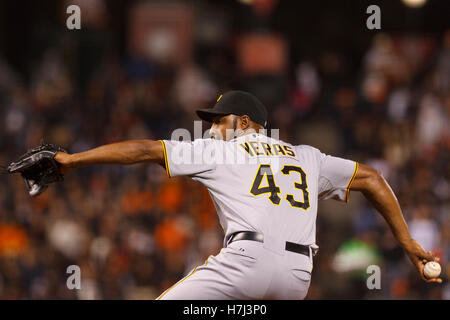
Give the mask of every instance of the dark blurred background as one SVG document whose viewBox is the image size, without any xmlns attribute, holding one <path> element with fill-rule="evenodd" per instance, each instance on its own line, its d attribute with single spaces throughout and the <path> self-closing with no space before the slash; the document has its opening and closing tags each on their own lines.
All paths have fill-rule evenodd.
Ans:
<svg viewBox="0 0 450 320">
<path fill-rule="evenodd" d="M 211 106 L 219 94 L 231 89 L 247 90 L 258 96 L 270 110 L 269 128 L 280 128 L 281 139 L 294 144 L 310 144 L 327 153 L 369 164 L 382 172 L 398 197 L 412 234 L 427 250 L 432 250 L 441 258 L 443 285 L 433 285 L 422 282 L 385 223 L 362 196 L 353 192 L 349 205 L 327 200 L 319 204 L 317 239 L 321 252 L 315 260 L 309 299 L 450 299 L 450 217 L 449 213 L 450 167 L 450 49 L 449 0 L 337 1 L 238 0 L 156 1 L 108 1 L 104 0 L 44 1 L 0 1 L 0 163 L 7 163 L 42 140 L 61 145 L 73 153 L 107 143 L 128 139 L 168 139 L 175 128 L 193 130 L 194 108 Z M 29 198 L 20 176 L 0 176 L 0 299 L 153 299 L 220 248 L 223 234 L 207 191 L 201 185 L 186 178 L 167 179 L 163 169 L 155 165 L 85 167 L 69 174 L 64 181 L 36 198 Z M 381 290 L 368 290 L 366 286 L 366 267 L 372 264 L 381 266 Z M 82 274 L 82 290 L 68 290 L 66 268 L 73 264 L 80 265 Z M 68 30 L 66 8 L 73 3 L 81 8 L 81 30 Z M 366 8 L 375 3 L 381 8 L 381 30 L 368 30 Z"/>
</svg>

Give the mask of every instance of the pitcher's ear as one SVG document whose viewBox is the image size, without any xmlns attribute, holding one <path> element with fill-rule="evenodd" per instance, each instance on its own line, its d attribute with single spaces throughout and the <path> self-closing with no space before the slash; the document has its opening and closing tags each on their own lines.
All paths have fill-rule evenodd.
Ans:
<svg viewBox="0 0 450 320">
<path fill-rule="evenodd" d="M 250 117 L 249 119 L 248 115 L 242 115 L 244 116 L 240 116 L 240 121 L 241 129 L 244 130 L 248 129 L 250 125 Z"/>
</svg>

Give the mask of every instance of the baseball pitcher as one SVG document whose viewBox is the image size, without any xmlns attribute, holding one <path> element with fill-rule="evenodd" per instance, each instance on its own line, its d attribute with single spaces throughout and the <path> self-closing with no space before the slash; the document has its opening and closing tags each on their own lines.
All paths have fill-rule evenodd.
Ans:
<svg viewBox="0 0 450 320">
<path fill-rule="evenodd" d="M 442 283 L 440 278 L 425 278 L 423 270 L 426 262 L 437 260 L 431 252 L 425 252 L 421 245 L 412 239 L 397 199 L 386 181 L 379 172 L 363 164 L 325 154 L 313 147 L 305 145 L 293 145 L 260 133 L 266 127 L 267 111 L 263 104 L 251 94 L 240 91 L 231 91 L 221 95 L 212 109 L 197 110 L 198 117 L 212 124 L 209 139 L 198 139 L 191 142 L 169 141 L 133 140 L 105 145 L 81 153 L 71 154 L 54 149 L 54 160 L 60 169 L 57 173 L 63 175 L 72 169 L 90 165 L 115 164 L 156 163 L 164 167 L 169 177 L 187 176 L 203 184 L 210 193 L 225 234 L 223 247 L 217 255 L 211 256 L 201 265 L 195 268 L 185 277 L 161 294 L 158 299 L 303 299 L 310 286 L 313 258 L 319 252 L 315 240 L 318 199 L 332 199 L 349 202 L 350 191 L 360 191 L 381 214 L 424 281 Z M 30 190 L 45 190 L 44 183 L 36 175 L 31 179 L 26 180 Z M 23 172 L 18 169 L 16 164 L 12 172 Z"/>
</svg>

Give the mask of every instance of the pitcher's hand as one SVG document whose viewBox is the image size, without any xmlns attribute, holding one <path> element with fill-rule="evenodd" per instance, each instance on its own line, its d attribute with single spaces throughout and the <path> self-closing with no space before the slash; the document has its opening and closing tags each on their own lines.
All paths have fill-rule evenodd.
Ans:
<svg viewBox="0 0 450 320">
<path fill-rule="evenodd" d="M 423 272 L 424 270 L 424 266 L 427 262 L 434 261 L 439 262 L 439 258 L 435 257 L 431 252 L 426 252 L 422 246 L 416 240 L 412 240 L 405 245 L 404 244 L 404 248 L 409 258 L 418 271 L 423 281 L 430 283 L 442 283 L 442 279 L 438 278 L 432 278 L 430 279 L 426 278 Z"/>
</svg>

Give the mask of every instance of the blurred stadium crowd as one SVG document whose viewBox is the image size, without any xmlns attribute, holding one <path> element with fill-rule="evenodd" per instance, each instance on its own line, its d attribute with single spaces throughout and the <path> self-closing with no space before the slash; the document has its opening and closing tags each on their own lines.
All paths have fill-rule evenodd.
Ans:
<svg viewBox="0 0 450 320">
<path fill-rule="evenodd" d="M 444 283 L 440 285 L 424 284 L 397 244 L 386 224 L 362 196 L 353 192 L 348 205 L 326 200 L 319 205 L 317 237 L 320 253 L 315 259 L 312 283 L 307 299 L 450 299 L 450 217 L 449 213 L 450 167 L 450 30 L 442 36 L 400 35 L 381 33 L 374 37 L 360 60 L 355 60 L 336 50 L 300 60 L 289 66 L 282 90 L 270 92 L 279 88 L 278 77 L 242 77 L 230 43 L 238 34 L 234 32 L 206 50 L 195 50 L 193 60 L 176 65 L 155 58 L 131 56 L 122 59 L 114 52 L 101 56 L 86 77 L 77 82 L 62 45 L 49 47 L 34 61 L 29 81 L 25 81 L 4 58 L 0 57 L 0 162 L 5 163 L 44 140 L 63 146 L 72 153 L 126 139 L 167 139 L 175 128 L 193 129 L 194 108 L 211 106 L 220 93 L 230 89 L 250 90 L 266 103 L 270 112 L 270 128 L 279 128 L 282 140 L 295 144 L 310 144 L 330 154 L 359 161 L 374 167 L 382 172 L 398 197 L 412 234 L 427 250 L 432 250 L 440 256 Z M 54 186 L 37 198 L 30 199 L 19 176 L 0 175 L 0 299 L 153 299 L 212 254 L 217 254 L 221 248 L 223 235 L 207 191 L 201 185 L 186 178 L 167 178 L 164 170 L 156 165 L 94 167 L 79 169 L 67 175 L 64 182 Z M 368 290 L 366 286 L 366 267 L 371 264 L 380 265 L 382 273 L 381 290 Z M 80 265 L 82 276 L 81 290 L 68 290 L 66 268 L 70 265 Z"/>
</svg>

